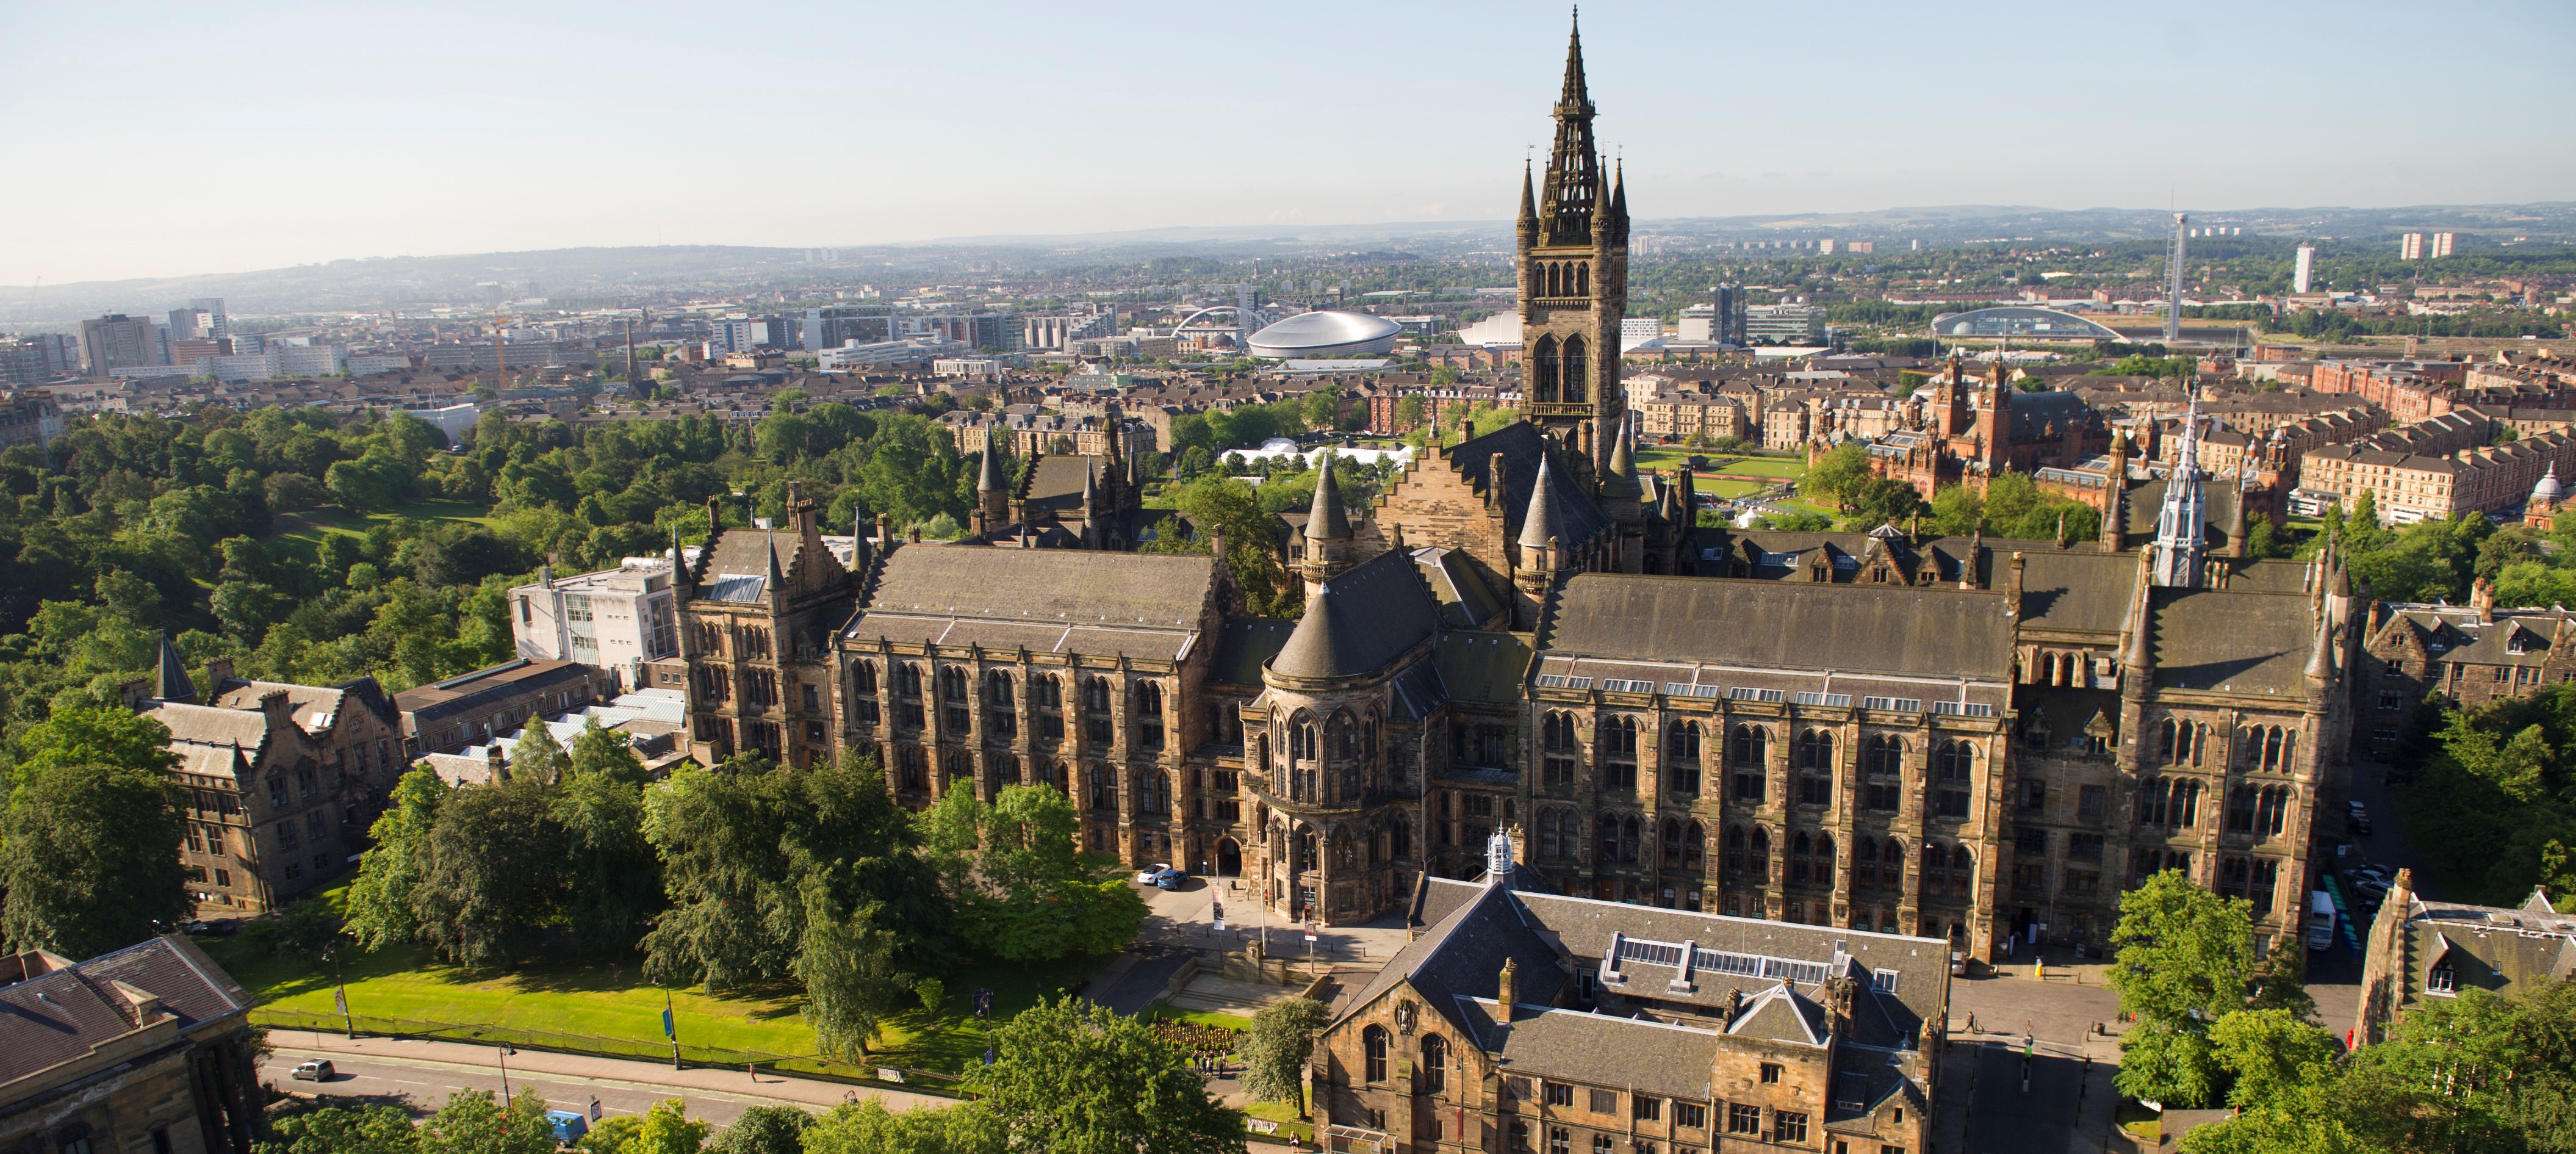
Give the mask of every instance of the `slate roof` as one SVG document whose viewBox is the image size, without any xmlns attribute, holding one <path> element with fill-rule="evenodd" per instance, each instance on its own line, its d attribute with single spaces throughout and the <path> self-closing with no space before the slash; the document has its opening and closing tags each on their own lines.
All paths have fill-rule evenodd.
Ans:
<svg viewBox="0 0 2576 1154">
<path fill-rule="evenodd" d="M 1520 1003 L 1507 1030 L 1498 1022 L 1498 1005 L 1491 997 L 1459 999 L 1459 1013 L 1474 1036 L 1487 1040 L 1489 1051 L 1499 1052 L 1508 1070 L 1521 1075 L 1535 1074 L 1666 1097 L 1707 1101 L 1713 1097 L 1709 1076 L 1725 1038 L 1716 1030 L 1547 1007 L 1542 1004 Z"/>
<path fill-rule="evenodd" d="M 1810 668 L 1827 659 L 1837 669 L 1943 678 L 2005 678 L 2009 673 L 2014 628 L 1999 594 L 1950 588 L 1882 585 L 1810 585 L 1794 588 L 1759 580 L 1584 574 L 1574 577 L 1550 604 L 1539 634 L 1541 654 L 1775 668 Z"/>
<path fill-rule="evenodd" d="M 2093 408 L 2073 392 L 2044 391 L 2011 394 L 2007 410 L 2011 426 L 2006 435 L 2012 441 L 2052 440 L 2061 437 L 2065 426 L 2072 424 L 2080 428 L 2091 425 L 2096 417 Z"/>
<path fill-rule="evenodd" d="M 1228 618 L 1221 628 L 1218 658 L 1209 676 L 1212 682 L 1254 686 L 1261 686 L 1261 670 L 1287 641 L 1295 626 L 1295 622 L 1268 618 Z"/>
<path fill-rule="evenodd" d="M 1082 510 L 1087 476 L 1111 472 L 1117 466 L 1106 457 L 1068 454 L 1040 456 L 1032 470 L 1025 498 L 1032 508 L 1052 510 L 1062 513 Z"/>
<path fill-rule="evenodd" d="M 2407 907 L 2407 951 L 2401 988 L 2407 997 L 2422 996 L 2430 969 L 2447 961 L 2453 971 L 2456 989 L 2475 987 L 2512 995 L 2537 982 L 2569 980 L 2576 972 L 2576 914 L 2560 914 L 2549 908 L 2544 894 L 2538 893 L 2521 908 L 2484 907 L 2415 898 Z"/>
<path fill-rule="evenodd" d="M 1532 634 L 1473 630 L 1443 630 L 1434 646 L 1433 663 L 1448 698 L 1498 705 L 1517 705 L 1522 699 L 1522 689 L 1532 657 Z"/>
<path fill-rule="evenodd" d="M 140 1028 L 129 1001 L 110 983 L 122 982 L 159 998 L 164 1009 L 177 1018 L 181 1031 L 246 1011 L 253 999 L 245 990 L 193 944 L 178 936 L 159 937 L 0 988 L 0 1056 L 0 1085 L 86 1055 L 95 1047 Z"/>
<path fill-rule="evenodd" d="M 1209 557 L 1064 550 L 906 546 L 888 554 L 869 602 L 841 631 L 845 638 L 957 646 L 979 644 L 988 649 L 1119 655 L 1162 661 L 1180 660 L 1194 644 L 1216 593 L 1217 563 Z"/>
<path fill-rule="evenodd" d="M 1410 556 L 1439 604 L 1444 623 L 1454 628 L 1474 628 L 1499 615 L 1502 607 L 1463 551 L 1439 547 L 1425 547 L 1411 550 Z"/>
<path fill-rule="evenodd" d="M 258 751 L 267 741 L 268 729 L 265 716 L 255 709 L 247 710 L 173 702 L 153 702 L 138 710 L 139 714 L 159 721 L 170 730 L 173 742 L 209 747 Z"/>
<path fill-rule="evenodd" d="M 594 667 L 563 660 L 518 659 L 395 694 L 396 708 L 411 717 L 411 724 L 424 732 L 442 718 L 490 709 L 495 704 L 529 694 L 548 692 L 554 687 L 584 683 L 600 674 Z"/>
<path fill-rule="evenodd" d="M 2132 483 L 2125 492 L 2126 531 L 2133 544 L 2154 540 L 2169 479 L 2160 477 Z M 2227 539 L 2227 528 L 2233 521 L 2241 493 L 2234 478 L 2208 477 L 2202 483 L 2206 503 L 2203 540 L 2213 547 L 2224 545 Z"/>
<path fill-rule="evenodd" d="M 1547 440 L 1533 423 L 1518 421 L 1444 451 L 1444 456 L 1478 491 L 1489 491 L 1496 461 L 1504 462 L 1501 504 L 1506 520 L 1506 535 L 1517 540 L 1537 477 L 1539 462 L 1547 451 Z M 1570 547 L 1588 541 L 1608 524 L 1592 501 L 1569 485 L 1555 485 L 1554 517 L 1556 533 Z"/>
<path fill-rule="evenodd" d="M 366 708 L 392 722 L 395 710 L 392 702 L 372 676 L 324 687 L 260 681 L 226 680 L 209 703 L 234 710 L 258 710 L 260 698 L 269 691 L 286 691 L 294 722 L 311 734 L 327 730 L 346 708 Z"/>
<path fill-rule="evenodd" d="M 2024 551 L 2022 610 L 2024 628 L 2117 636 L 2125 624 L 2129 607 L 2134 603 L 2139 567 L 2134 553 L 2046 548 Z M 2009 551 L 1998 551 L 1994 569 L 2008 579 L 2010 556 Z"/>
<path fill-rule="evenodd" d="M 2485 665 L 2540 666 L 2547 661 L 2558 634 L 2572 614 L 2562 610 L 2546 609 L 2497 610 L 2492 621 L 2485 621 L 2474 608 L 2402 604 L 2391 606 L 2392 612 L 2373 641 L 2377 644 L 2395 632 L 2410 631 L 2430 649 L 2439 644 L 2438 660 Z"/>
<path fill-rule="evenodd" d="M 1477 890 L 1388 961 L 1358 995 L 1343 1004 L 1346 1017 L 1407 982 L 1425 998 L 1425 1008 L 1444 1017 L 1470 1037 L 1485 1037 L 1458 1001 L 1463 998 L 1491 998 L 1499 991 L 1499 976 L 1507 959 L 1516 965 L 1517 1001 L 1543 1005 L 1554 1001 L 1572 976 L 1560 962 L 1558 954 L 1516 897 L 1517 891 L 1505 886 L 1477 886 Z"/>
<path fill-rule="evenodd" d="M 1309 604 L 1291 636 L 1270 667 L 1281 676 L 1311 679 L 1359 676 L 1385 671 L 1406 654 L 1430 639 L 1441 628 L 1440 608 L 1407 555 L 1390 550 L 1327 581 Z"/>
<path fill-rule="evenodd" d="M 2249 695 L 2300 695 L 2306 693 L 2305 667 L 2316 640 L 2313 601 L 2300 594 L 2245 593 L 2231 590 L 2160 588 L 2150 594 L 2155 684 L 2161 688 L 2220 691 Z"/>
</svg>

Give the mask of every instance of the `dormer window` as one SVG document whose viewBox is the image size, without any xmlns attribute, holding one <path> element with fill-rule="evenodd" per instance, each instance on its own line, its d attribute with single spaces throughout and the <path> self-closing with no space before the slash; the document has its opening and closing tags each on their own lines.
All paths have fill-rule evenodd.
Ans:
<svg viewBox="0 0 2576 1154">
<path fill-rule="evenodd" d="M 2526 653 L 2526 644 L 2525 635 L 2517 629 L 2508 636 L 2506 648 L 2509 654 L 2519 655 Z"/>
<path fill-rule="evenodd" d="M 2430 968 L 2427 976 L 2426 993 L 2448 996 L 2456 995 L 2456 977 L 2454 969 L 2448 962 Z"/>
</svg>

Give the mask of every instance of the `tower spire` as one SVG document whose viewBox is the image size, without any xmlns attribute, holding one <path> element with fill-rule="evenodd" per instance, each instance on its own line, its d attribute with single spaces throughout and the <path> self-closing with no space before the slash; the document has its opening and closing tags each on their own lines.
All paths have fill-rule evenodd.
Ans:
<svg viewBox="0 0 2576 1154">
<path fill-rule="evenodd" d="M 1565 77 L 1559 101 L 1554 110 L 1557 127 L 1548 168 L 1542 210 L 1547 222 L 1547 243 L 1551 245 L 1588 244 L 1601 184 L 1592 130 L 1594 108 L 1588 96 L 1581 53 L 1578 12 L 1576 25 L 1570 35 Z"/>
</svg>

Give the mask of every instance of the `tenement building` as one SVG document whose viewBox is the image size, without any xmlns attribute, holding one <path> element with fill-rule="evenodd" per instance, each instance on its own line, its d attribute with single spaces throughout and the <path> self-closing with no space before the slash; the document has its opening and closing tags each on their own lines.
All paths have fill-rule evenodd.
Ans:
<svg viewBox="0 0 2576 1154">
<path fill-rule="evenodd" d="M 2001 541 L 1906 532 L 1788 533 L 1693 528 L 1688 480 L 1638 471 L 1614 376 L 1570 366 L 1568 348 L 1595 349 L 1595 295 L 1623 291 L 1602 229 L 1550 223 L 1584 198 L 1552 174 L 1550 208 L 1523 248 L 1533 280 L 1532 333 L 1557 337 L 1557 399 L 1505 429 L 1425 453 L 1368 507 L 1345 509 L 1328 483 L 1284 550 L 1307 595 L 1297 620 L 1249 617 L 1217 541 L 1203 554 L 1136 553 L 1020 508 L 992 477 L 975 531 L 958 543 L 901 542 L 881 522 L 845 568 L 823 548 L 801 500 L 782 530 L 722 528 L 681 576 L 684 670 L 700 759 L 753 749 L 798 764 L 834 754 L 874 754 L 905 805 L 1024 783 L 1062 789 L 1083 813 L 1083 841 L 1098 852 L 1244 878 L 1272 917 L 1343 925 L 1401 914 L 1424 880 L 1479 877 L 1494 833 L 1514 833 L 1514 893 L 1663 909 L 1687 923 L 1740 919 L 1935 939 L 1982 960 L 2034 942 L 2103 944 L 2125 887 L 2167 868 L 2254 904 L 2265 936 L 2295 933 L 2309 880 L 2312 815 L 2343 803 L 2351 676 L 2361 625 L 2337 554 L 2302 562 L 2245 559 L 2245 499 L 2183 458 L 2163 476 L 2101 486 L 2115 514 L 2098 540 Z M 1551 174 L 1593 172 L 1593 205 L 1620 206 L 1587 153 L 1579 55 L 1572 55 Z"/>
<path fill-rule="evenodd" d="M 1497 832 L 1481 884 L 1427 879 L 1408 912 L 1416 938 L 1359 990 L 1340 999 L 1309 1060 L 1318 1124 L 1334 1150 L 1416 1150 L 1690 1152 L 1787 1148 L 1877 1154 L 1927 1150 L 1948 1007 L 1948 952 L 1941 941 L 1617 904 L 1520 889 L 1511 840 Z"/>
</svg>

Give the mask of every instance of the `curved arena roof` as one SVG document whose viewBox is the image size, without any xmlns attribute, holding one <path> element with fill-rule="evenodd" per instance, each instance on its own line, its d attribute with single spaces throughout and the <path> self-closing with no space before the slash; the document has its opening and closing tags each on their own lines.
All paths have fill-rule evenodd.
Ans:
<svg viewBox="0 0 2576 1154">
<path fill-rule="evenodd" d="M 1403 328 L 1394 322 L 1368 314 L 1336 310 L 1320 310 L 1296 315 L 1261 329 L 1249 338 L 1249 354 L 1261 358 L 1333 358 L 1361 356 L 1389 351 Z"/>
<path fill-rule="evenodd" d="M 2123 340 L 2117 331 L 2091 320 L 2060 310 L 2031 306 L 1999 306 L 1941 315 L 1935 318 L 1931 327 L 1935 337 L 2018 337 L 2065 340 Z"/>
</svg>

